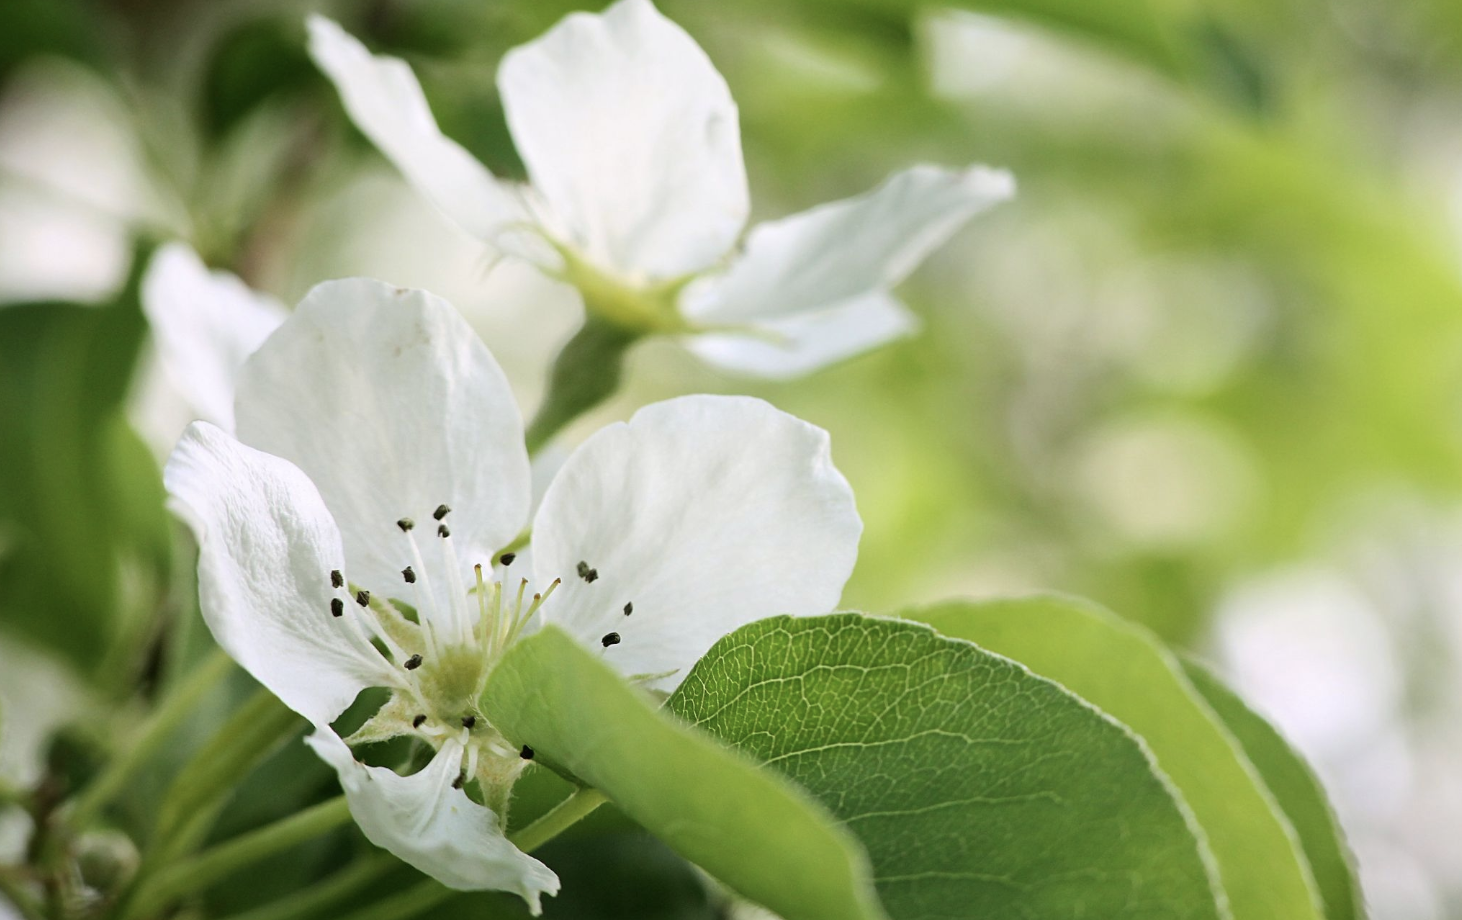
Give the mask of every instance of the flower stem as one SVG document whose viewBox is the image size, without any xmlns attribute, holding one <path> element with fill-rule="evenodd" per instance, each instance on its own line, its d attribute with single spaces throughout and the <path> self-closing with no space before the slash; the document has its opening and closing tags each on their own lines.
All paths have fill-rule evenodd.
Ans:
<svg viewBox="0 0 1462 920">
<path fill-rule="evenodd" d="M 334 875 L 310 887 L 295 891 L 285 898 L 227 918 L 227 920 L 299 920 L 328 914 L 327 908 L 336 902 L 355 894 L 362 888 L 400 865 L 395 859 L 385 854 L 379 854 L 351 864 Z"/>
<path fill-rule="evenodd" d="M 124 920 L 148 914 L 190 892 L 203 889 L 243 867 L 281 850 L 314 838 L 350 821 L 350 812 L 342 795 L 216 846 L 194 857 L 177 862 L 160 872 L 142 887 L 123 916 Z"/>
<path fill-rule="evenodd" d="M 524 852 L 532 852 L 587 816 L 606 801 L 606 796 L 597 789 L 581 787 L 531 824 L 510 836 L 509 840 Z"/>
<path fill-rule="evenodd" d="M 45 920 L 46 914 L 42 903 L 28 892 L 21 881 L 10 875 L 7 867 L 0 867 L 0 895 L 9 901 L 18 912 L 18 916 L 28 920 Z"/>
<path fill-rule="evenodd" d="M 345 915 L 341 920 L 404 920 L 430 910 L 460 892 L 447 887 L 434 879 L 428 878 L 397 894 L 380 900 L 369 906 Z"/>
<path fill-rule="evenodd" d="M 526 434 L 527 446 L 530 454 L 536 453 L 567 425 L 614 394 L 621 381 L 624 358 L 630 346 L 641 337 L 642 333 L 597 317 L 591 313 L 583 326 L 558 354 L 550 373 L 548 389 Z"/>
<path fill-rule="evenodd" d="M 186 678 L 172 688 L 140 729 L 136 741 L 112 760 L 99 776 L 86 788 L 70 810 L 66 823 L 74 830 L 82 829 L 93 820 L 104 806 L 122 789 L 133 774 L 158 748 L 194 708 L 202 695 L 230 671 L 233 662 L 222 650 L 216 650 Z"/>
</svg>

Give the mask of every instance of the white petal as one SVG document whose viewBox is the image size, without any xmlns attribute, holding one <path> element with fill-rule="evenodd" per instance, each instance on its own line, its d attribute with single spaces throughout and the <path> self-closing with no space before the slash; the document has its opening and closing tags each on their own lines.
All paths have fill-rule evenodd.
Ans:
<svg viewBox="0 0 1462 920">
<path fill-rule="evenodd" d="M 791 379 L 853 356 L 914 332 L 918 327 L 918 320 L 896 299 L 884 292 L 875 292 L 827 309 L 781 317 L 753 324 L 759 335 L 742 335 L 731 333 L 709 333 L 689 337 L 684 344 L 707 363 L 739 373 L 775 379 Z"/>
<path fill-rule="evenodd" d="M 973 215 L 1013 195 L 1014 185 L 1009 173 L 978 167 L 956 171 L 925 165 L 898 172 L 874 190 L 859 197 L 829 203 L 783 219 L 759 224 L 749 233 L 745 250 L 724 275 L 706 278 L 690 287 L 682 298 L 682 309 L 692 320 L 717 323 L 739 323 L 823 309 L 896 285 Z"/>
<path fill-rule="evenodd" d="M 762 401 L 745 397 L 689 396 L 654 404 L 592 436 L 571 456 L 548 491 L 535 521 L 533 566 L 539 583 L 560 576 L 565 581 L 551 599 L 546 618 L 568 629 L 627 675 L 678 671 L 655 686 L 675 687 L 688 669 L 719 637 L 746 623 L 775 614 L 814 615 L 833 610 L 855 562 L 861 524 L 848 483 L 832 464 L 827 433 Z M 581 560 L 598 573 L 589 583 L 575 573 Z M 609 631 L 619 633 L 623 642 L 604 650 L 600 641 Z M 623 614 L 625 603 L 633 603 L 633 615 Z"/>
<path fill-rule="evenodd" d="M 289 707 L 318 725 L 330 723 L 368 686 L 392 686 L 396 681 L 389 665 L 346 619 L 331 616 L 331 599 L 345 594 L 331 588 L 331 571 L 345 568 L 339 530 L 307 475 L 287 461 L 247 447 L 209 422 L 195 422 L 187 428 L 164 469 L 164 479 L 174 511 L 190 525 L 199 545 L 198 579 L 201 611 L 218 644 Z"/>
<path fill-rule="evenodd" d="M 423 770 L 405 778 L 384 767 L 369 767 L 355 760 L 348 746 L 332 731 L 323 727 L 305 739 L 318 755 L 337 770 L 352 815 L 368 840 L 453 889 L 510 891 L 524 897 L 534 915 L 540 914 L 540 895 L 558 893 L 559 879 L 549 868 L 508 842 L 493 811 L 472 801 L 462 790 L 451 787 L 463 763 L 461 743 L 449 740 Z"/>
<path fill-rule="evenodd" d="M 313 479 L 342 529 L 352 579 L 369 589 L 406 597 L 399 571 L 412 560 L 411 549 L 395 522 L 406 516 L 418 522 L 415 536 L 429 565 L 442 572 L 432 511 L 443 503 L 453 509 L 447 519 L 465 576 L 474 562 L 487 562 L 492 552 L 512 541 L 527 521 L 531 490 L 521 416 L 504 375 L 484 345 L 450 303 L 425 292 L 402 289 L 364 278 L 323 283 L 312 290 L 282 327 L 246 363 L 240 376 L 236 409 L 241 440 L 297 463 Z"/>
<path fill-rule="evenodd" d="M 269 296 L 253 291 L 231 273 L 210 271 L 190 248 L 179 242 L 160 247 L 148 267 L 141 286 L 142 306 L 151 327 L 157 356 L 166 378 L 179 393 L 184 394 L 199 417 L 230 431 L 234 429 L 233 401 L 236 376 L 245 359 L 281 324 L 288 314 L 284 306 Z"/>
<path fill-rule="evenodd" d="M 533 245 L 532 236 L 515 231 L 531 219 L 518 189 L 495 178 L 483 165 L 457 143 L 441 133 L 415 75 L 405 61 L 388 55 L 376 56 L 334 22 L 317 14 L 308 18 L 310 55 L 340 91 L 343 105 L 355 124 L 427 199 L 471 235 L 513 253 L 539 259 L 545 247 Z"/>
<path fill-rule="evenodd" d="M 499 69 L 498 82 L 511 132 L 533 182 L 573 239 L 568 240 L 599 266 L 632 276 L 671 277 L 703 269 L 728 252 L 743 227 L 749 207 L 736 107 L 723 78 L 693 39 L 644 0 L 621 0 L 602 14 L 572 13 L 541 38 L 509 52 Z"/>
</svg>

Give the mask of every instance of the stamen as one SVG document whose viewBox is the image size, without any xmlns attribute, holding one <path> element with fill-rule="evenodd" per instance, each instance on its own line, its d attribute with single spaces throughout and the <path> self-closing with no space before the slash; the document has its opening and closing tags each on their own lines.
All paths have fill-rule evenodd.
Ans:
<svg viewBox="0 0 1462 920">
<path fill-rule="evenodd" d="M 449 506 L 441 503 L 433 513 L 433 518 L 438 521 L 441 521 L 451 510 Z"/>
<path fill-rule="evenodd" d="M 408 584 L 414 584 L 416 581 L 416 575 L 412 567 L 409 565 L 403 569 L 401 573 L 405 582 Z"/>
<path fill-rule="evenodd" d="M 510 566 L 516 558 L 517 554 L 513 552 L 504 552 L 499 558 L 500 564 L 505 567 Z"/>
<path fill-rule="evenodd" d="M 461 723 L 464 728 L 470 730 L 476 725 L 476 717 L 472 715 L 461 717 Z"/>
<path fill-rule="evenodd" d="M 602 645 L 606 648 L 619 644 L 622 640 L 620 635 L 616 632 L 610 632 L 601 638 Z"/>
<path fill-rule="evenodd" d="M 403 667 L 408 670 L 415 670 L 421 666 L 423 659 L 420 654 L 413 654 L 403 663 Z"/>
<path fill-rule="evenodd" d="M 520 757 L 525 760 L 531 760 L 534 758 L 535 754 L 534 750 L 528 745 L 523 745 L 520 752 Z"/>
<path fill-rule="evenodd" d="M 409 533 L 414 527 L 414 521 L 408 517 L 403 517 L 396 522 L 398 527 L 404 533 Z"/>
<path fill-rule="evenodd" d="M 447 583 L 449 594 L 447 601 L 450 631 L 458 642 L 471 643 L 474 639 L 466 591 L 461 578 L 461 567 L 446 525 L 440 525 L 439 532 L 444 559 L 447 569 Z"/>
<path fill-rule="evenodd" d="M 342 599 L 338 598 L 332 598 L 330 606 L 332 616 L 338 618 L 344 615 L 344 603 Z"/>
<path fill-rule="evenodd" d="M 370 595 L 369 591 L 362 590 L 357 592 L 356 597 L 357 603 L 362 607 L 368 607 L 370 602 Z"/>
<path fill-rule="evenodd" d="M 465 772 L 469 775 L 476 775 L 477 769 L 478 753 L 478 749 L 476 745 L 467 747 L 467 762 Z"/>
<path fill-rule="evenodd" d="M 576 568 L 578 576 L 583 579 L 586 583 L 591 583 L 598 579 L 598 574 L 597 569 L 590 567 L 586 561 L 580 561 Z"/>
<path fill-rule="evenodd" d="M 403 527 L 411 550 L 414 567 L 413 572 L 419 572 L 420 584 L 416 590 L 418 616 L 427 640 L 428 651 L 434 656 L 439 656 L 439 646 L 437 632 L 440 621 L 435 595 L 432 589 L 430 578 L 418 545 L 410 531 L 411 527 Z"/>
<path fill-rule="evenodd" d="M 623 608 L 623 614 L 626 616 L 630 616 L 633 611 L 633 606 L 632 602 L 627 602 Z"/>
<path fill-rule="evenodd" d="M 413 728 L 420 728 L 426 721 L 428 717 L 424 714 L 419 714 L 413 719 L 412 724 Z"/>
<path fill-rule="evenodd" d="M 338 589 L 344 586 L 344 580 L 342 572 L 337 569 L 331 571 L 330 575 L 332 588 Z"/>
</svg>

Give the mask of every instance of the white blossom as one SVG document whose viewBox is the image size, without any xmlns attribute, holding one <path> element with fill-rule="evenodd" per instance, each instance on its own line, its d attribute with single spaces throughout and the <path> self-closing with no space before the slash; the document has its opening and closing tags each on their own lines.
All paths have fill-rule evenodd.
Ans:
<svg viewBox="0 0 1462 920">
<path fill-rule="evenodd" d="M 546 622 L 560 625 L 624 675 L 668 691 L 716 639 L 746 622 L 772 614 L 818 614 L 834 609 L 854 562 L 861 526 L 848 485 L 832 464 L 825 432 L 749 397 L 690 396 L 655 404 L 591 437 L 564 461 L 532 516 L 531 542 L 518 539 L 529 522 L 532 486 L 521 418 L 499 366 L 450 304 L 427 294 L 358 279 L 321 284 L 242 366 L 235 405 L 237 438 L 207 421 L 191 424 L 168 462 L 164 477 L 174 505 L 198 538 L 200 607 L 218 643 L 316 729 L 309 742 L 339 772 L 352 813 L 368 838 L 452 887 L 511 890 L 537 908 L 540 895 L 558 890 L 554 874 L 503 836 L 510 787 L 524 766 L 523 751 L 492 726 L 477 705 L 491 669 L 516 639 Z M 408 777 L 357 761 L 349 745 L 403 735 L 419 739 L 436 751 L 429 765 Z M 389 688 L 392 698 L 359 730 L 344 740 L 330 727 L 363 690 Z"/>
<path fill-rule="evenodd" d="M 915 329 L 914 316 L 889 292 L 974 214 L 1012 195 L 1015 183 L 1006 172 L 978 166 L 959 170 L 922 165 L 897 173 L 869 193 L 756 226 L 742 239 L 750 208 L 737 111 L 725 81 L 697 43 L 646 0 L 620 0 L 601 14 L 572 13 L 542 37 L 507 53 L 498 72 L 498 84 L 511 133 L 531 180 L 526 185 L 501 180 L 439 129 L 410 66 L 395 57 L 375 56 L 331 20 L 315 16 L 309 22 L 311 55 L 336 84 L 352 120 L 427 198 L 466 231 L 504 253 L 529 260 L 578 288 L 590 309 L 623 326 L 678 336 L 703 359 L 728 369 L 768 377 L 791 377 L 863 351 Z"/>
</svg>

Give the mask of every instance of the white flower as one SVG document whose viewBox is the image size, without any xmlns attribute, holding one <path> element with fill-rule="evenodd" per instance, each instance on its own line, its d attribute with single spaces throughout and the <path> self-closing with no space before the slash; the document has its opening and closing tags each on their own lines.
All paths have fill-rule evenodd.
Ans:
<svg viewBox="0 0 1462 920">
<path fill-rule="evenodd" d="M 558 889 L 554 874 L 502 836 L 509 790 L 525 761 L 478 711 L 476 702 L 494 662 L 521 633 L 544 622 L 560 624 L 624 674 L 669 690 L 718 637 L 748 621 L 777 613 L 814 614 L 833 610 L 854 562 L 861 526 L 848 485 L 831 463 L 826 433 L 752 398 L 693 396 L 655 404 L 591 437 L 564 462 L 533 517 L 531 545 L 506 554 L 529 520 L 531 483 L 521 419 L 499 366 L 450 305 L 432 296 L 363 279 L 319 285 L 241 369 L 235 409 L 239 440 L 205 421 L 190 426 L 167 465 L 164 477 L 175 506 L 198 536 L 201 609 L 218 643 L 316 729 L 309 743 L 338 770 L 355 819 L 370 839 L 452 887 L 515 890 L 536 909 L 540 894 Z M 347 744 L 399 735 L 418 738 L 436 751 L 430 764 L 410 777 L 356 762 Z M 343 741 L 329 726 L 368 687 L 389 688 L 393 698 L 354 735 Z M 400 614 L 398 603 L 414 607 L 420 623 Z"/>
<path fill-rule="evenodd" d="M 316 15 L 309 20 L 311 54 L 336 85 L 354 122 L 428 199 L 469 233 L 508 254 L 528 259 L 578 287 L 588 307 L 623 326 L 678 335 L 703 359 L 730 369 L 771 377 L 793 377 L 912 331 L 914 319 L 889 291 L 971 216 L 1014 193 L 1009 174 L 980 166 L 958 171 L 923 165 L 898 173 L 870 193 L 753 227 L 739 252 L 734 252 L 750 211 L 737 111 L 724 80 L 693 39 L 646 0 L 621 0 L 601 14 L 573 13 L 540 38 L 508 53 L 497 78 L 510 129 L 532 182 L 528 187 L 500 180 L 439 130 L 410 66 L 394 57 L 374 56 L 337 25 Z"/>
<path fill-rule="evenodd" d="M 174 242 L 160 247 L 150 261 L 141 284 L 141 303 L 152 333 L 152 349 L 133 408 L 133 417 L 150 441 L 169 451 L 188 420 L 205 419 L 232 433 L 234 426 L 234 394 L 236 377 L 246 358 L 282 323 L 289 312 L 277 300 L 251 289 L 231 273 L 209 270 L 195 252 L 185 244 Z"/>
</svg>

